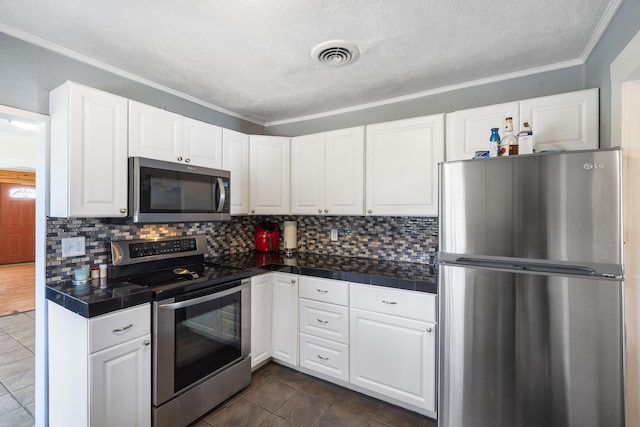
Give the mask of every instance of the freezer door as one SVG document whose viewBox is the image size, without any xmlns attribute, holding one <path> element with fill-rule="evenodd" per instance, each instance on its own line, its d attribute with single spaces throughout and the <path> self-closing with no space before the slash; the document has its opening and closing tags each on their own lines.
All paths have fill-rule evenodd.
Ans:
<svg viewBox="0 0 640 427">
<path fill-rule="evenodd" d="M 440 266 L 439 408 L 439 427 L 482 427 L 505 426 L 534 427 L 622 427 L 624 423 L 622 335 L 622 283 L 618 281 L 534 275 L 455 266 Z"/>
<path fill-rule="evenodd" d="M 565 262 L 582 265 L 603 264 L 622 265 L 621 209 L 621 150 L 616 149 L 566 152 L 453 162 L 440 164 L 440 251 L 448 253 L 547 260 L 561 264 Z"/>
</svg>

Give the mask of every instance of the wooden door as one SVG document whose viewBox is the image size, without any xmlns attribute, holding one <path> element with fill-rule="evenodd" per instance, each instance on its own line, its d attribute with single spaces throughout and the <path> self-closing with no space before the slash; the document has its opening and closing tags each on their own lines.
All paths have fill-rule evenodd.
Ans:
<svg viewBox="0 0 640 427">
<path fill-rule="evenodd" d="M 34 186 L 18 184 L 0 183 L 0 264 L 26 262 L 35 260 L 35 207 Z"/>
</svg>

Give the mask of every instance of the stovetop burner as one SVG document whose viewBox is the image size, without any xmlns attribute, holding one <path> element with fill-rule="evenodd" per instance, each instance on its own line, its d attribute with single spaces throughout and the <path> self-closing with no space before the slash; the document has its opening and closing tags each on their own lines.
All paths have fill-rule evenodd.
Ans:
<svg viewBox="0 0 640 427">
<path fill-rule="evenodd" d="M 204 257 L 206 250 L 206 238 L 202 235 L 197 236 L 168 238 L 152 240 L 111 241 L 113 262 L 114 266 L 110 272 L 110 278 L 117 279 L 133 284 L 150 288 L 157 300 L 169 298 L 189 292 L 215 286 L 223 286 L 231 281 L 235 281 L 250 277 L 250 273 L 246 270 L 237 268 L 221 267 L 205 262 Z"/>
</svg>

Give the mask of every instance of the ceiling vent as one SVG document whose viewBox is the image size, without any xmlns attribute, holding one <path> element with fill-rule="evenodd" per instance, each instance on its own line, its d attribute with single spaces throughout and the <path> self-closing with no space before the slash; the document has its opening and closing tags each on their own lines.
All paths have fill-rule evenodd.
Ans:
<svg viewBox="0 0 640 427">
<path fill-rule="evenodd" d="M 321 64 L 333 67 L 338 67 L 345 66 L 357 60 L 360 53 L 358 47 L 352 43 L 342 40 L 332 40 L 320 44 L 314 47 L 311 52 L 311 56 Z"/>
</svg>

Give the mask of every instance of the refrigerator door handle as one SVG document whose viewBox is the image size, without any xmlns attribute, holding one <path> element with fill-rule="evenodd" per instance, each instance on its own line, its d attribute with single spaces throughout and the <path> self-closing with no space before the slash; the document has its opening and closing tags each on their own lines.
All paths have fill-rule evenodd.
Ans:
<svg viewBox="0 0 640 427">
<path fill-rule="evenodd" d="M 525 271 L 529 272 L 550 273 L 565 275 L 569 275 L 605 277 L 615 278 L 615 275 L 608 275 L 599 273 L 592 268 L 587 266 L 570 266 L 557 264 L 545 263 L 519 262 L 514 262 L 477 259 L 465 257 L 460 257 L 453 262 L 460 265 L 490 268 L 494 268 Z"/>
</svg>

